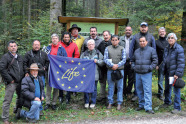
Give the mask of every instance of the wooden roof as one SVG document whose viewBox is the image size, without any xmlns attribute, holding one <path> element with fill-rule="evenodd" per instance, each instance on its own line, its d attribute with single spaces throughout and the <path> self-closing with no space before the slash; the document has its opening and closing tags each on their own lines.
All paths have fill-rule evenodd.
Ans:
<svg viewBox="0 0 186 124">
<path fill-rule="evenodd" d="M 92 17 L 66 17 L 58 16 L 58 22 L 61 23 L 65 23 L 73 21 L 82 22 L 95 22 L 110 23 L 118 23 L 118 25 L 123 26 L 123 25 L 127 25 L 129 21 L 129 19 L 127 18 L 106 18 Z"/>
</svg>

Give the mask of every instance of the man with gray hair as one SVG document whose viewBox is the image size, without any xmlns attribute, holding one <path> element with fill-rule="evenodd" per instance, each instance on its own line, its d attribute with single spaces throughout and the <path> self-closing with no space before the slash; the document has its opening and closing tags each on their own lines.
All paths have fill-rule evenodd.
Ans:
<svg viewBox="0 0 186 124">
<path fill-rule="evenodd" d="M 54 55 L 62 56 L 67 57 L 67 54 L 65 48 L 61 46 L 61 44 L 59 42 L 59 36 L 56 34 L 52 34 L 51 38 L 52 40 L 52 44 L 51 44 L 48 46 L 47 46 L 46 50 L 47 54 Z M 51 95 L 52 87 L 49 86 L 49 82 L 47 85 L 46 83 L 47 90 L 46 95 L 46 105 L 44 109 L 45 110 L 47 110 L 50 106 Z M 57 108 L 56 104 L 58 96 L 58 89 L 53 88 L 53 93 L 52 106 L 51 106 L 53 110 L 56 110 Z M 51 83 L 53 82 L 50 82 L 50 84 Z"/>
<path fill-rule="evenodd" d="M 162 68 L 163 55 L 165 47 L 168 46 L 168 41 L 166 39 L 166 29 L 164 27 L 160 27 L 158 31 L 159 37 L 158 41 L 157 39 L 156 42 L 156 49 L 158 57 L 158 65 L 156 66 L 156 70 L 158 70 L 158 96 L 160 100 L 163 100 L 163 88 L 164 90 L 163 85 L 164 75 L 162 71 L 161 72 Z"/>
</svg>

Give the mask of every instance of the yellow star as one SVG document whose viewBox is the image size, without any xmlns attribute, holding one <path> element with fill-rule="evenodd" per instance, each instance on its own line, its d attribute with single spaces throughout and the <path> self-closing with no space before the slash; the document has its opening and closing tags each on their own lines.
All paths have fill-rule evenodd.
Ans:
<svg viewBox="0 0 186 124">
<path fill-rule="evenodd" d="M 75 61 L 72 60 L 71 62 L 73 63 Z"/>
<path fill-rule="evenodd" d="M 82 68 L 82 70 L 85 70 L 85 68 Z"/>
<path fill-rule="evenodd" d="M 59 65 L 60 68 L 63 66 Z"/>
<path fill-rule="evenodd" d="M 64 84 L 61 85 L 64 86 Z"/>
<path fill-rule="evenodd" d="M 86 75 L 82 75 L 85 77 L 86 77 Z"/>
<path fill-rule="evenodd" d="M 80 63 L 79 61 L 78 65 L 82 64 Z"/>
<path fill-rule="evenodd" d="M 60 81 L 60 78 L 58 78 L 58 81 Z"/>
<path fill-rule="evenodd" d="M 58 74 L 59 74 L 58 70 L 57 73 Z"/>
<path fill-rule="evenodd" d="M 77 84 L 75 87 L 78 88 Z"/>
<path fill-rule="evenodd" d="M 67 63 L 67 61 L 64 62 Z"/>
<path fill-rule="evenodd" d="M 85 82 L 81 81 L 81 85 L 82 84 Z"/>
<path fill-rule="evenodd" d="M 68 88 L 69 89 L 71 89 L 70 85 Z"/>
</svg>

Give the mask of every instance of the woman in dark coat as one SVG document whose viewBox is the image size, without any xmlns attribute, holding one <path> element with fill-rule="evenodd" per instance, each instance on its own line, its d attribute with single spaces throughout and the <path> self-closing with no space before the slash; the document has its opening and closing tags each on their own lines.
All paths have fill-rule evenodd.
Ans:
<svg viewBox="0 0 186 124">
<path fill-rule="evenodd" d="M 175 33 L 169 33 L 167 37 L 167 38 L 169 45 L 165 48 L 163 58 L 163 63 L 162 65 L 164 70 L 165 76 L 165 98 L 164 102 L 163 107 L 168 107 L 172 103 L 171 99 L 172 87 L 173 87 L 172 84 L 169 83 L 169 78 L 173 77 L 174 79 L 174 80 L 182 77 L 184 72 L 185 62 L 184 51 L 183 47 L 176 42 L 177 41 L 177 37 L 176 37 Z M 174 87 L 173 89 L 174 93 L 174 109 L 171 113 L 175 114 L 181 111 L 181 97 L 180 92 L 181 88 L 176 88 Z"/>
</svg>

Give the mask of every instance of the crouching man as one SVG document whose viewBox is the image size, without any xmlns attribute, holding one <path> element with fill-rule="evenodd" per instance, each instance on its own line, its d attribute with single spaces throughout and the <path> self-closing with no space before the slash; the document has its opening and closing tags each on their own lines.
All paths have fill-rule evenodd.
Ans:
<svg viewBox="0 0 186 124">
<path fill-rule="evenodd" d="M 38 71 L 39 69 L 37 63 L 32 63 L 34 64 L 31 64 L 29 69 L 30 71 L 30 72 L 29 76 L 23 78 L 22 82 L 21 83 L 21 90 L 22 102 L 23 106 L 29 108 L 29 111 L 25 111 L 25 110 L 18 109 L 16 116 L 17 118 L 24 117 L 25 117 L 28 122 L 31 123 L 36 123 L 38 119 L 39 121 L 40 111 L 41 101 L 45 100 L 44 99 L 44 88 L 43 83 L 41 77 L 38 76 Z"/>
</svg>

